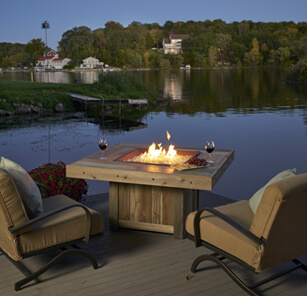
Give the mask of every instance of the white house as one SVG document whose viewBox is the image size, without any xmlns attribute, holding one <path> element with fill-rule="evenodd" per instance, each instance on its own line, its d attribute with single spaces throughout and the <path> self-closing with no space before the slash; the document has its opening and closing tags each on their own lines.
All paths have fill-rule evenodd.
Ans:
<svg viewBox="0 0 307 296">
<path fill-rule="evenodd" d="M 182 53 L 182 40 L 186 39 L 190 37 L 188 34 L 171 34 L 170 33 L 169 38 L 164 38 L 163 41 L 163 50 L 164 54 L 177 54 Z"/>
<path fill-rule="evenodd" d="M 71 59 L 65 58 L 59 58 L 59 54 L 52 50 L 49 51 L 44 53 L 44 56 L 40 57 L 37 62 L 36 67 L 39 69 L 61 69 L 71 61 Z"/>
<path fill-rule="evenodd" d="M 84 59 L 82 64 L 80 64 L 80 68 L 87 69 L 93 69 L 98 68 L 102 69 L 104 64 L 103 62 L 99 62 L 99 60 L 93 57 L 89 57 L 85 59 Z"/>
</svg>

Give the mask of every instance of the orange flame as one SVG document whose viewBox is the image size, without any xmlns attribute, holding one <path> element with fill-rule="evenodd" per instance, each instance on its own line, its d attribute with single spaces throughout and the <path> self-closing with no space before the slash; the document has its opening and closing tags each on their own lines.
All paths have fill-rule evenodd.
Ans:
<svg viewBox="0 0 307 296">
<path fill-rule="evenodd" d="M 170 141 L 171 136 L 167 130 L 166 132 L 168 141 L 169 139 Z"/>
<path fill-rule="evenodd" d="M 147 152 L 144 152 L 144 153 L 134 157 L 133 161 L 145 163 L 162 164 L 179 164 L 183 163 L 188 160 L 189 156 L 178 155 L 174 145 L 170 144 L 167 151 L 163 148 L 161 143 L 160 142 L 157 146 L 155 142 L 153 142 L 149 147 Z M 171 137 L 171 136 L 167 130 L 166 132 L 168 141 Z"/>
</svg>

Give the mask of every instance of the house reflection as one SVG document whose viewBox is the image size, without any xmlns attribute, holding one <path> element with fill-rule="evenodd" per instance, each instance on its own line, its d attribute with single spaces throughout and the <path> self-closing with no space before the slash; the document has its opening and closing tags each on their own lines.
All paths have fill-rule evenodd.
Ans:
<svg viewBox="0 0 307 296">
<path fill-rule="evenodd" d="M 176 71 L 175 73 L 169 70 L 169 75 L 165 75 L 163 93 L 164 98 L 169 97 L 173 99 L 171 100 L 182 100 L 182 87 L 183 87 L 181 82 L 180 77 Z"/>
<path fill-rule="evenodd" d="M 34 81 L 38 82 L 53 83 L 66 83 L 68 84 L 77 82 L 82 83 L 88 84 L 92 84 L 98 81 L 99 77 L 100 71 L 79 71 L 75 73 L 66 72 L 58 71 L 45 71 L 43 72 L 35 72 L 34 75 Z"/>
</svg>

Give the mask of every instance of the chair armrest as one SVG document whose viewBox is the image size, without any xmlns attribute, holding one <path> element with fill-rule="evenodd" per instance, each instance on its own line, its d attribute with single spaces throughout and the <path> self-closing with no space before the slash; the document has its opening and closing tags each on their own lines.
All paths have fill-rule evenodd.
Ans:
<svg viewBox="0 0 307 296">
<path fill-rule="evenodd" d="M 48 197 L 49 197 L 49 193 L 47 189 L 44 185 L 40 183 L 36 183 L 37 187 L 40 189 L 42 189 L 46 192 L 47 196 Z"/>
<path fill-rule="evenodd" d="M 194 223 L 195 241 L 196 247 L 198 247 L 201 245 L 200 228 L 200 220 L 206 217 L 200 217 L 203 212 L 205 211 L 209 212 L 215 216 L 216 216 L 224 221 L 239 231 L 248 238 L 254 242 L 258 245 L 262 246 L 265 242 L 265 240 L 259 238 L 252 233 L 241 225 L 229 217 L 225 215 L 219 211 L 213 208 L 204 208 L 198 211 L 194 219 Z"/>
<path fill-rule="evenodd" d="M 30 220 L 23 224 L 15 227 L 9 227 L 9 231 L 12 233 L 16 233 L 16 232 L 34 224 L 49 217 L 54 215 L 63 211 L 69 210 L 69 209 L 74 207 L 78 207 L 82 208 L 85 212 L 87 217 L 86 224 L 86 229 L 84 241 L 88 244 L 91 230 L 92 218 L 89 209 L 85 206 L 81 204 L 72 204 L 67 206 L 59 208 L 55 210 L 42 215 Z"/>
</svg>

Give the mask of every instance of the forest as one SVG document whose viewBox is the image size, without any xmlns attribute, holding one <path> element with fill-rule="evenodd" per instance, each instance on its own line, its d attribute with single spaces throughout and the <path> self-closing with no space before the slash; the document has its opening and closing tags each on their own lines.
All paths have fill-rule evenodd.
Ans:
<svg viewBox="0 0 307 296">
<path fill-rule="evenodd" d="M 93 30 L 85 26 L 75 27 L 63 33 L 56 50 L 61 56 L 73 59 L 67 68 L 79 67 L 82 60 L 90 56 L 95 57 L 106 64 L 124 69 L 137 69 L 141 68 L 160 69 L 178 68 L 183 64 L 189 64 L 193 67 L 207 67 L 230 66 L 240 67 L 247 66 L 285 66 L 300 65 L 300 70 L 306 74 L 307 52 L 307 22 L 296 23 L 292 22 L 260 22 L 246 21 L 227 23 L 220 19 L 215 20 L 178 22 L 167 21 L 163 26 L 157 23 L 145 24 L 138 22 L 133 22 L 126 27 L 117 22 L 109 21 L 101 28 Z M 0 68 L 7 69 L 12 67 L 17 68 L 31 67 L 36 65 L 37 60 L 47 48 L 42 39 L 32 39 L 27 44 L 13 43 L 0 43 Z M 183 40 L 182 47 L 182 54 L 174 55 L 165 55 L 162 51 L 162 39 L 168 37 L 170 33 L 179 34 L 189 34 L 190 38 Z"/>
</svg>

